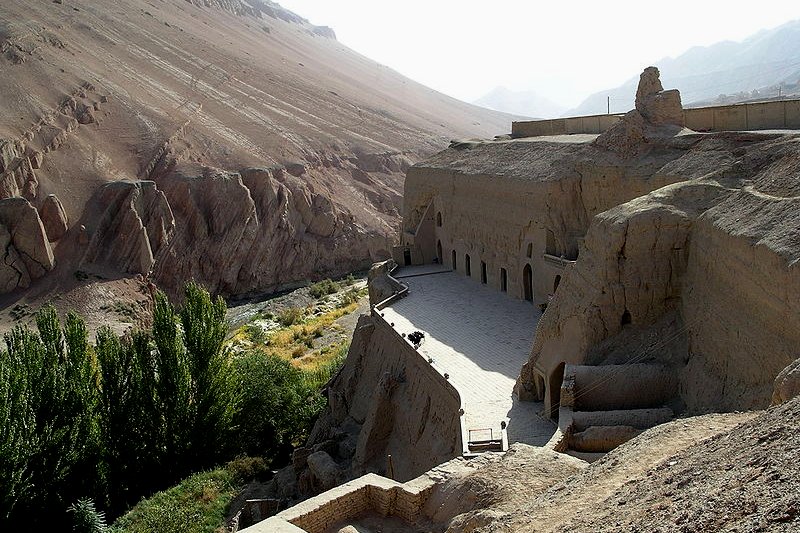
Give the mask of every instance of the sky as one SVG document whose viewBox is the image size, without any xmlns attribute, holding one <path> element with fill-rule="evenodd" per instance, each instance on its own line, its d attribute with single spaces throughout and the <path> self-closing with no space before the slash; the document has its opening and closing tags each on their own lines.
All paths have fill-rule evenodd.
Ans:
<svg viewBox="0 0 800 533">
<path fill-rule="evenodd" d="M 705 46 L 724 40 L 740 41 L 762 29 L 772 28 L 794 19 L 800 19 L 800 0 L 773 0 L 762 2 L 726 0 L 615 1 L 566 0 L 546 2 L 535 0 L 277 0 L 281 5 L 308 19 L 314 24 L 332 26 L 339 41 L 360 53 L 438 91 L 468 102 L 474 101 L 499 85 L 514 90 L 531 90 L 565 107 L 574 107 L 590 94 L 619 85 L 640 73 L 643 68 L 665 57 L 674 57 L 694 46 Z"/>
</svg>

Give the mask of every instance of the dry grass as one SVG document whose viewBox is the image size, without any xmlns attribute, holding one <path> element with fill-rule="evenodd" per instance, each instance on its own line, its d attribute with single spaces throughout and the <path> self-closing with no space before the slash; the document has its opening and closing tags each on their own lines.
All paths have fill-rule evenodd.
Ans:
<svg viewBox="0 0 800 533">
<path fill-rule="evenodd" d="M 242 344 L 254 349 L 289 360 L 296 366 L 305 370 L 310 371 L 335 359 L 343 346 L 347 344 L 346 340 L 338 341 L 319 348 L 314 348 L 314 340 L 340 327 L 334 322 L 344 316 L 356 311 L 358 304 L 357 300 L 340 307 L 335 308 L 319 315 L 309 315 L 307 310 L 299 321 L 263 335 L 253 335 L 253 328 L 258 326 L 248 325 L 241 327 L 234 335 L 232 341 Z"/>
</svg>

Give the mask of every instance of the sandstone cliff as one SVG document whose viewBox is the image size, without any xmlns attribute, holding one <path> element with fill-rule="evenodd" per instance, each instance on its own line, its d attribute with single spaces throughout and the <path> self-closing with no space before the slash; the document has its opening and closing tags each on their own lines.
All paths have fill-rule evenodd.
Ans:
<svg viewBox="0 0 800 533">
<path fill-rule="evenodd" d="M 703 177 L 668 186 L 597 215 L 590 226 L 578 262 L 567 271 L 559 291 L 539 323 L 531 358 L 519 377 L 518 388 L 523 396 L 531 389 L 534 367 L 548 374 L 559 362 L 626 363 L 656 360 L 672 365 L 681 377 L 680 395 L 689 411 L 750 409 L 769 405 L 775 376 L 797 357 L 800 308 L 800 243 L 796 229 L 800 220 L 800 190 L 794 173 L 800 157 L 798 136 L 738 134 L 710 135 L 685 158 L 706 165 L 708 173 Z M 724 149 L 730 156 L 722 166 L 717 158 L 706 160 L 703 148 Z"/>
</svg>

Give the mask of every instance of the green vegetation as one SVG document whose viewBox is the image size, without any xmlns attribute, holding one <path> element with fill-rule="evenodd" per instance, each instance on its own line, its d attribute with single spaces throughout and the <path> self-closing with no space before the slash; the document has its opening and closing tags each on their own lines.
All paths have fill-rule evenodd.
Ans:
<svg viewBox="0 0 800 533">
<path fill-rule="evenodd" d="M 223 472 L 216 470 L 197 475 L 149 500 L 147 514 L 130 513 L 110 529 L 114 531 L 176 531 L 180 524 L 194 524 L 186 531 L 214 531 L 245 472 L 257 475 L 288 460 L 292 447 L 304 441 L 325 401 L 318 389 L 336 369 L 333 362 L 310 373 L 264 352 L 248 352 L 234 357 L 224 342 L 227 329 L 225 304 L 194 283 L 186 286 L 183 306 L 177 310 L 161 292 L 155 296 L 152 328 L 119 337 L 106 327 L 98 330 L 95 345 L 90 344 L 85 323 L 77 314 L 68 314 L 62 324 L 54 308 L 48 306 L 37 312 L 35 329 L 19 326 L 4 337 L 6 348 L 0 352 L 0 530 L 104 531 L 104 516 L 117 517 L 143 497 L 170 486 L 185 477 L 246 454 L 264 457 L 235 461 Z M 169 520 L 169 527 L 161 527 L 159 520 Z"/>
<path fill-rule="evenodd" d="M 289 307 L 279 312 L 277 316 L 277 320 L 282 326 L 286 327 L 301 322 L 306 314 L 304 309 L 296 307 Z"/>
<path fill-rule="evenodd" d="M 107 527 L 104 513 L 96 510 L 94 503 L 88 499 L 80 499 L 68 508 L 68 512 L 73 513 L 73 530 L 77 533 L 103 533 L 107 531 Z"/>
<path fill-rule="evenodd" d="M 356 280 L 352 274 L 338 281 L 333 281 L 330 279 L 325 279 L 309 286 L 309 294 L 316 299 L 320 299 L 339 291 L 354 284 Z"/>
<path fill-rule="evenodd" d="M 336 307 L 289 308 L 273 318 L 283 326 L 271 332 L 249 323 L 234 338 L 248 341 L 251 349 L 234 354 L 224 340 L 228 329 L 225 304 L 194 283 L 186 285 L 182 307 L 176 309 L 162 293 L 156 293 L 151 327 L 119 336 L 106 326 L 98 330 L 92 345 L 84 320 L 72 312 L 61 320 L 52 306 L 35 313 L 35 327 L 19 326 L 4 336 L 5 349 L 0 351 L 0 529 L 125 533 L 144 531 L 213 531 L 219 527 L 229 504 L 243 484 L 289 462 L 293 448 L 305 441 L 326 401 L 319 391 L 343 363 L 348 347 L 346 340 L 327 335 L 339 327 L 335 320 L 356 310 L 362 292 L 351 288 L 338 297 Z M 111 303 L 106 309 L 134 320 L 136 307 Z M 108 528 L 105 520 L 118 518 L 140 502 Z M 314 348 L 316 339 L 325 336 L 322 346 Z M 28 310 L 19 308 L 20 317 Z"/>
<path fill-rule="evenodd" d="M 223 524 L 228 505 L 237 493 L 242 483 L 230 468 L 219 468 L 192 475 L 176 486 L 156 494 L 140 503 L 114 523 L 107 533 L 149 533 L 160 532 L 197 533 L 214 532 Z"/>
</svg>

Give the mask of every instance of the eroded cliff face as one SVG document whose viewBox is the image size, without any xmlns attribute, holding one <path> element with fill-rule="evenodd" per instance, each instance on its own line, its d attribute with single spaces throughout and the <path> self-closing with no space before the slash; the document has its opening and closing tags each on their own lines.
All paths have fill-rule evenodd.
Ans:
<svg viewBox="0 0 800 533">
<path fill-rule="evenodd" d="M 704 151 L 689 151 L 683 164 L 707 165 L 707 176 L 668 186 L 597 215 L 588 230 L 579 261 L 568 269 L 556 296 L 539 322 L 531 358 L 518 379 L 518 390 L 523 397 L 532 393 L 536 370 L 550 377 L 560 363 L 630 363 L 658 361 L 671 365 L 681 377 L 680 395 L 689 411 L 750 409 L 768 406 L 775 376 L 796 358 L 800 344 L 800 243 L 797 230 L 800 219 L 800 191 L 796 178 L 800 141 L 797 136 L 726 134 L 708 138 L 718 152 L 724 144 L 729 157 L 705 159 Z"/>
</svg>

